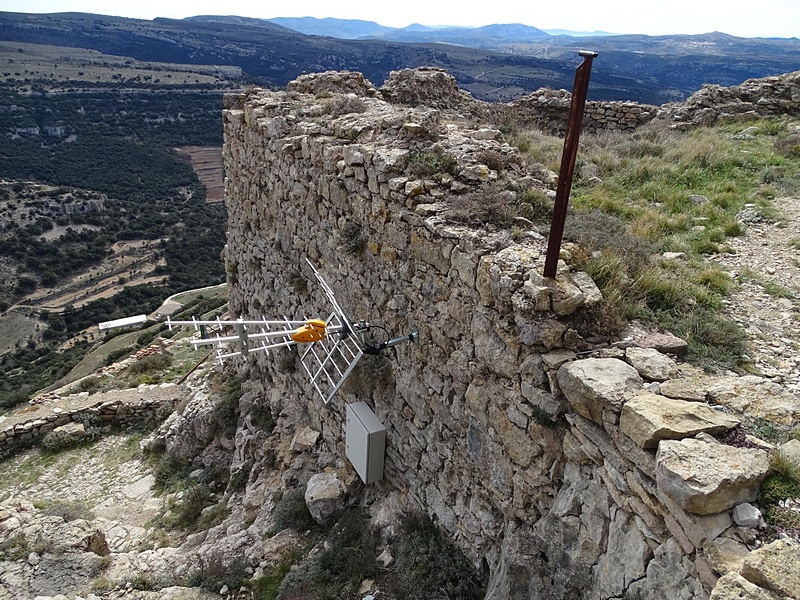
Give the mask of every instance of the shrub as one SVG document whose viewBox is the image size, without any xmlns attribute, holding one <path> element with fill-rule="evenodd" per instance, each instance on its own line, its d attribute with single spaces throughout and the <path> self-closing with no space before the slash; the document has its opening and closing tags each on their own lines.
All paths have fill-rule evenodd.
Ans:
<svg viewBox="0 0 800 600">
<path fill-rule="evenodd" d="M 333 528 L 329 536 L 325 550 L 296 570 L 289 573 L 282 583 L 279 595 L 285 599 L 295 598 L 329 600 L 337 600 L 354 595 L 363 580 L 375 577 L 379 571 L 376 559 L 377 535 L 370 525 L 368 516 L 360 509 L 351 509 L 343 515 Z"/>
<path fill-rule="evenodd" d="M 186 528 L 198 525 L 198 519 L 203 511 L 209 504 L 211 493 L 209 487 L 204 484 L 195 484 L 184 491 L 180 504 L 174 509 L 175 513 L 175 519 L 173 523 L 176 527 Z"/>
<path fill-rule="evenodd" d="M 132 364 L 128 369 L 130 373 L 136 375 L 151 374 L 168 368 L 172 363 L 172 356 L 164 353 L 158 352 L 143 357 Z"/>
<path fill-rule="evenodd" d="M 202 563 L 199 569 L 192 572 L 187 579 L 187 585 L 191 587 L 200 587 L 217 594 L 224 585 L 233 590 L 238 590 L 247 580 L 246 564 L 243 559 L 237 558 L 229 562 L 225 562 L 222 554 L 210 554 Z"/>
<path fill-rule="evenodd" d="M 308 509 L 304 499 L 305 487 L 285 492 L 276 504 L 273 513 L 274 530 L 276 533 L 288 528 L 300 532 L 302 532 L 316 528 L 316 524 Z"/>
<path fill-rule="evenodd" d="M 364 113 L 367 109 L 367 104 L 360 98 L 347 95 L 338 95 L 324 101 L 323 106 L 323 111 L 335 117 L 353 113 Z"/>
<path fill-rule="evenodd" d="M 402 518 L 400 539 L 396 567 L 396 586 L 394 592 L 399 600 L 427 600 L 431 598 L 453 600 L 478 600 L 485 596 L 485 586 L 462 553 L 427 516 L 415 513 L 408 513 Z"/>
<path fill-rule="evenodd" d="M 211 415 L 211 420 L 217 430 L 225 436 L 230 437 L 234 435 L 238 421 L 239 415 L 239 401 L 242 395 L 242 391 L 241 386 L 243 382 L 242 377 L 229 377 L 224 380 L 219 391 L 219 400 L 215 406 Z"/>
<path fill-rule="evenodd" d="M 792 135 L 776 140 L 775 145 L 776 150 L 781 154 L 787 157 L 796 158 L 800 157 L 800 134 L 792 134 Z"/>
<path fill-rule="evenodd" d="M 349 222 L 344 224 L 339 233 L 339 238 L 346 251 L 350 254 L 356 255 L 362 252 L 366 245 L 366 240 L 362 233 L 362 229 L 360 225 L 354 222 Z"/>
<path fill-rule="evenodd" d="M 46 504 L 40 508 L 44 514 L 50 516 L 57 516 L 62 518 L 65 522 L 69 522 L 80 519 L 87 520 L 92 520 L 96 517 L 85 503 L 78 501 L 71 502 L 59 500 L 55 500 Z"/>
<path fill-rule="evenodd" d="M 420 177 L 431 177 L 437 174 L 450 174 L 455 175 L 457 172 L 458 164 L 456 159 L 439 151 L 422 151 L 413 153 L 409 156 L 409 170 L 411 174 Z"/>
</svg>

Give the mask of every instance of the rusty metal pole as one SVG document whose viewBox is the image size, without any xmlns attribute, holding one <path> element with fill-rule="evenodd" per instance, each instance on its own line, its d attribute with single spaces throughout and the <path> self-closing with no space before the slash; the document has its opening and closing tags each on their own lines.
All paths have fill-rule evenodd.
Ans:
<svg viewBox="0 0 800 600">
<path fill-rule="evenodd" d="M 595 51 L 579 51 L 579 55 L 585 59 L 577 69 L 576 72 L 564 146 L 549 237 L 544 270 L 544 277 L 556 278 L 557 268 L 574 170 L 583 119 L 592 63 L 593 59 L 598 55 Z"/>
</svg>

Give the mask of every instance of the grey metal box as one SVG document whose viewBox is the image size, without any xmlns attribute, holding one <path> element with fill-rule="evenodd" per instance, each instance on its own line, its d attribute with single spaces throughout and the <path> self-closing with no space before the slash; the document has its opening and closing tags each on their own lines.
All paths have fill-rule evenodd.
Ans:
<svg viewBox="0 0 800 600">
<path fill-rule="evenodd" d="M 346 405 L 346 418 L 345 433 L 346 455 L 365 484 L 373 483 L 383 478 L 386 434 L 386 428 L 378 419 L 365 401 Z"/>
</svg>

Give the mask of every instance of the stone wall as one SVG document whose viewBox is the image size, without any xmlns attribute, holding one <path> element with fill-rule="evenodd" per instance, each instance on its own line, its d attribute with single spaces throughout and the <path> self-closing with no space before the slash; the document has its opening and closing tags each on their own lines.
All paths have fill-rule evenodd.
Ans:
<svg viewBox="0 0 800 600">
<path fill-rule="evenodd" d="M 634 131 L 639 126 L 656 118 L 661 112 L 661 107 L 632 102 L 610 101 L 596 101 L 588 100 L 585 107 L 583 126 L 586 131 L 594 133 L 605 130 L 628 132 Z M 537 124 L 548 131 L 565 132 L 571 100 L 571 92 L 564 90 L 556 90 L 541 88 L 531 94 L 509 104 L 509 108 L 519 114 L 526 121 Z"/>
<path fill-rule="evenodd" d="M 682 103 L 659 106 L 617 101 L 587 101 L 583 124 L 584 130 L 595 133 L 606 130 L 631 132 L 643 124 L 657 118 L 669 120 L 676 129 L 713 125 L 718 119 L 744 121 L 783 115 L 800 115 L 800 71 L 791 73 L 757 79 L 750 79 L 737 86 L 725 87 L 717 85 L 706 85 Z M 570 91 L 543 88 L 502 108 L 524 123 L 535 124 L 548 131 L 565 132 L 571 97 Z"/>
<path fill-rule="evenodd" d="M 315 430 L 343 466 L 345 404 L 365 400 L 387 428 L 385 479 L 371 493 L 377 496 L 394 491 L 434 517 L 489 579 L 489 598 L 706 598 L 720 575 L 738 573 L 736 559 L 752 550 L 759 521 L 751 509 L 759 482 L 766 474 L 766 451 L 733 449 L 711 437 L 734 427 L 740 419 L 706 406 L 707 393 L 671 360 L 657 351 L 610 349 L 581 328 L 577 315 L 602 299 L 590 278 L 561 261 L 556 280 L 543 279 L 544 239 L 515 216 L 515 234 L 493 224 L 469 225 L 470 215 L 491 205 L 501 212 L 513 207 L 518 189 L 545 187 L 535 174 L 527 173 L 498 132 L 451 110 L 461 102 L 437 87 L 437 108 L 387 103 L 353 74 L 304 76 L 303 85 L 288 92 L 256 91 L 227 98 L 224 116 L 228 242 L 224 254 L 229 279 L 232 316 L 324 316 L 331 311 L 305 263 L 306 257 L 317 266 L 351 317 L 382 325 L 392 336 L 418 329 L 420 341 L 363 361 L 342 391 L 326 406 L 310 388 L 292 352 L 248 357 L 249 372 L 262 374 L 254 389 L 280 422 Z M 731 450 L 746 469 L 728 486 L 726 471 L 690 459 L 719 455 L 726 466 Z M 244 433 L 237 433 L 236 462 L 244 464 L 259 452 Z M 456 162 L 439 172 L 419 168 L 434 157 L 453 156 Z M 800 416 L 800 400 L 780 398 L 792 414 Z M 699 474 L 707 485 L 696 490 L 691 483 Z M 259 486 L 252 474 L 247 496 Z M 405 90 L 414 74 L 403 73 Z"/>
<path fill-rule="evenodd" d="M 785 115 L 800 115 L 800 70 L 790 73 L 758 79 L 750 79 L 737 86 L 723 87 L 716 85 L 706 85 L 683 103 L 670 109 L 671 119 L 681 128 L 712 125 L 718 120 L 734 120 L 743 121 Z"/>
<path fill-rule="evenodd" d="M 88 417 L 95 421 L 101 426 L 111 425 L 124 426 L 140 423 L 156 413 L 162 407 L 172 408 L 188 393 L 184 387 L 169 384 L 161 386 L 144 386 L 131 390 L 116 390 L 108 394 L 100 393 L 92 395 L 85 393 L 60 398 L 51 398 L 46 405 L 34 405 L 0 422 L 0 450 L 12 448 L 20 444 L 28 444 L 60 427 L 74 423 L 84 423 Z"/>
</svg>

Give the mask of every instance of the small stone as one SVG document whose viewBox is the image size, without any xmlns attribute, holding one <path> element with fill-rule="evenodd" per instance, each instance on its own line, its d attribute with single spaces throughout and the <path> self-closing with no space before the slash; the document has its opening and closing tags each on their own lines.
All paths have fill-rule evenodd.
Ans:
<svg viewBox="0 0 800 600">
<path fill-rule="evenodd" d="M 759 527 L 763 522 L 761 513 L 758 508 L 749 503 L 743 503 L 736 506 L 733 511 L 733 518 L 736 524 L 741 527 L 750 528 L 754 529 Z"/>
</svg>

